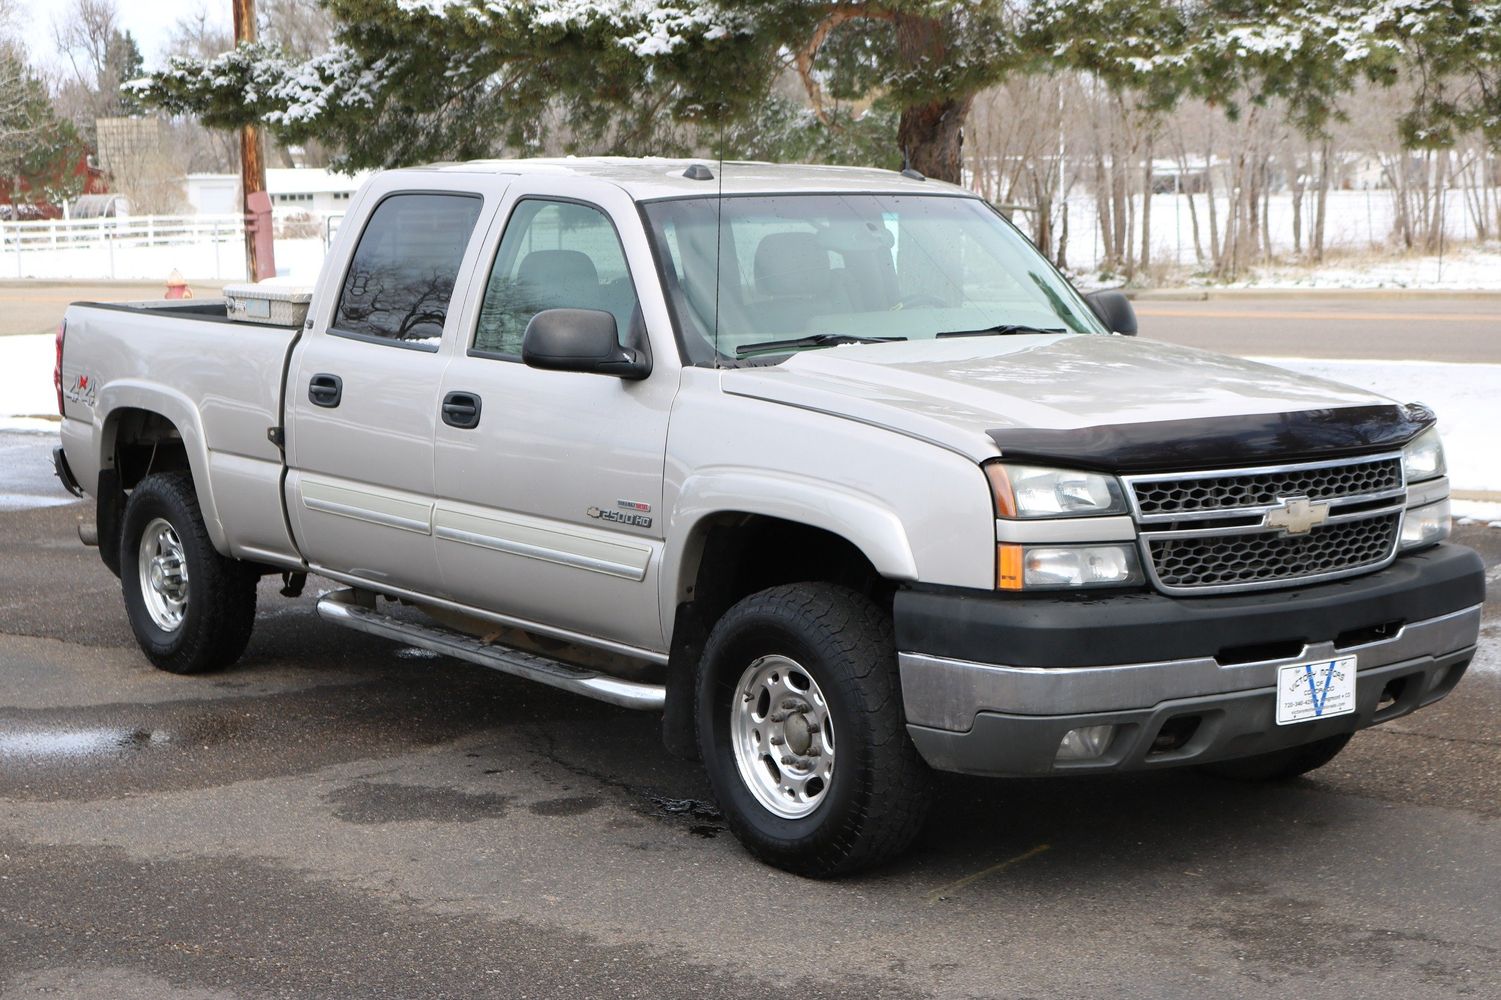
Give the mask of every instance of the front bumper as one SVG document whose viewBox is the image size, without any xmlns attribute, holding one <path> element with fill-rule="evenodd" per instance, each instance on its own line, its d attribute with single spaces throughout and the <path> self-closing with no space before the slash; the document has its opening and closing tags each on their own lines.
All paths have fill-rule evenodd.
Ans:
<svg viewBox="0 0 1501 1000">
<path fill-rule="evenodd" d="M 1485 574 L 1479 556 L 1460 546 L 1442 545 L 1403 558 L 1377 574 L 1306 588 L 1228 597 L 1174 598 L 1142 593 L 1104 597 L 1015 598 L 915 591 L 897 594 L 895 618 L 907 728 L 922 755 L 934 768 L 980 774 L 1017 775 L 1155 768 L 1259 754 L 1388 721 L 1444 697 L 1465 673 L 1478 637 Z M 1358 657 L 1355 713 L 1285 726 L 1275 724 L 1275 692 L 1278 667 L 1351 655 Z M 1057 762 L 1059 742 L 1071 728 L 1115 724 L 1113 740 L 1097 759 Z"/>
</svg>

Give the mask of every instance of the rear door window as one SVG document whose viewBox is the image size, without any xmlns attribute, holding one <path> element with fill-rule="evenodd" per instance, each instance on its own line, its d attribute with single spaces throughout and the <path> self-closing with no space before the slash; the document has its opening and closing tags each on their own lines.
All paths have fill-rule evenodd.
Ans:
<svg viewBox="0 0 1501 1000">
<path fill-rule="evenodd" d="M 430 350 L 438 349 L 462 259 L 484 203 L 478 195 L 414 193 L 388 196 L 375 208 L 360 238 L 342 288 L 331 332 L 339 335 Z"/>
</svg>

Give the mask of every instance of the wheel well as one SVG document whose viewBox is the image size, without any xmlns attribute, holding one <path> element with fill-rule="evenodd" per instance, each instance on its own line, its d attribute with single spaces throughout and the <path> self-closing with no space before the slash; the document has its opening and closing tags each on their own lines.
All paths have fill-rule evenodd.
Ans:
<svg viewBox="0 0 1501 1000">
<path fill-rule="evenodd" d="M 842 585 L 872 598 L 880 606 L 889 606 L 894 587 L 880 575 L 862 551 L 846 539 L 830 531 L 779 518 L 748 514 L 732 514 L 718 516 L 697 533 L 701 543 L 698 565 L 683 600 L 690 603 L 704 622 L 712 624 L 737 601 L 751 594 L 781 584 L 816 581 Z"/>
<path fill-rule="evenodd" d="M 191 471 L 185 446 L 179 431 L 170 420 L 155 412 L 133 408 L 123 408 L 112 413 L 104 435 L 105 467 L 116 470 L 121 489 L 132 489 L 149 473 L 168 471 Z"/>
<path fill-rule="evenodd" d="M 684 546 L 692 576 L 680 587 L 668 666 L 662 735 L 666 748 L 675 755 L 694 760 L 698 755 L 694 725 L 694 679 L 710 630 L 729 608 L 746 596 L 780 584 L 808 582 L 835 583 L 864 594 L 889 613 L 896 586 L 882 577 L 860 548 L 833 532 L 778 518 L 744 513 L 718 514 L 697 527 Z"/>
</svg>

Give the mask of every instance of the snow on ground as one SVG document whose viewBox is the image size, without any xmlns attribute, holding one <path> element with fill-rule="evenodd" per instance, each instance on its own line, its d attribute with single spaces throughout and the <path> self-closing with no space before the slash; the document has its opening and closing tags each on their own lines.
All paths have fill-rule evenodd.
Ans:
<svg viewBox="0 0 1501 1000">
<path fill-rule="evenodd" d="M 0 429 L 19 430 L 56 430 L 57 422 L 35 418 L 54 416 L 57 411 L 56 391 L 53 382 L 53 370 L 55 362 L 55 337 L 50 334 L 0 337 Z"/>
<path fill-rule="evenodd" d="M 1402 257 L 1374 254 L 1361 260 L 1344 263 L 1325 263 L 1316 268 L 1282 267 L 1258 268 L 1251 277 L 1222 287 L 1351 289 L 1412 288 L 1455 290 L 1501 289 L 1501 244 L 1490 243 L 1482 247 L 1470 246 L 1441 255 Z"/>
<path fill-rule="evenodd" d="M 1389 243 L 1395 215 L 1392 192 L 1384 190 L 1329 191 L 1325 246 L 1332 251 L 1370 252 Z M 1191 212 L 1187 195 L 1159 194 L 1151 198 L 1152 261 L 1195 268 L 1200 264 L 1195 246 L 1193 216 L 1197 212 L 1200 243 L 1207 252 L 1209 229 L 1207 197 L 1195 194 Z M 1068 197 L 1069 267 L 1085 272 L 1095 269 L 1103 255 L 1094 200 L 1086 194 L 1076 193 Z M 1288 191 L 1270 195 L 1268 227 L 1276 254 L 1293 254 L 1293 197 Z M 1461 191 L 1446 191 L 1445 233 L 1457 245 L 1473 242 L 1478 235 Z M 1449 253 L 1445 253 L 1442 288 L 1501 288 L 1501 267 L 1479 268 L 1468 275 L 1469 284 L 1450 283 Z M 1306 238 L 1313 216 L 1313 192 L 1305 193 L 1302 227 Z M 1029 234 L 1035 229 L 1029 212 L 1017 212 L 1014 221 Z M 1132 244 L 1140 247 L 1140 202 L 1137 198 Z M 1225 196 L 1216 199 L 1220 227 L 1229 213 Z M 1370 287 L 1363 284 L 1337 287 Z"/>
<path fill-rule="evenodd" d="M 1501 491 L 1501 448 L 1496 445 L 1501 423 L 1501 365 L 1474 363 L 1463 364 L 1415 361 L 1320 360 L 1285 358 L 1256 358 L 1298 372 L 1363 388 L 1400 401 L 1425 403 L 1437 413 L 1445 447 L 1452 489 L 1463 491 Z"/>
</svg>

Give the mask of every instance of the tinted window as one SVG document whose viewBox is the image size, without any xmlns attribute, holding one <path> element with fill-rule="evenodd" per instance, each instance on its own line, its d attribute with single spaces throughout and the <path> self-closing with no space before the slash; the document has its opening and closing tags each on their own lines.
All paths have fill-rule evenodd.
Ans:
<svg viewBox="0 0 1501 1000">
<path fill-rule="evenodd" d="M 619 238 L 609 218 L 599 209 L 579 204 L 531 199 L 520 201 L 508 224 L 491 271 L 474 340 L 475 350 L 519 356 L 525 327 L 536 313 L 551 308 L 579 308 L 605 310 L 615 315 L 618 335 L 624 336 L 631 326 L 637 300 Z"/>
<path fill-rule="evenodd" d="M 1027 240 L 978 199 L 940 195 L 763 195 L 671 200 L 646 204 L 649 230 L 668 281 L 669 298 L 689 361 L 698 364 L 777 356 L 756 351 L 766 343 L 824 334 L 916 341 L 953 333 L 976 334 L 1014 323 L 1058 332 L 1105 333 L 1080 296 Z"/>
<path fill-rule="evenodd" d="M 334 322 L 336 332 L 435 346 L 440 342 L 460 263 L 483 204 L 480 197 L 438 194 L 405 194 L 388 197 L 377 206 L 360 238 L 346 276 Z"/>
</svg>

